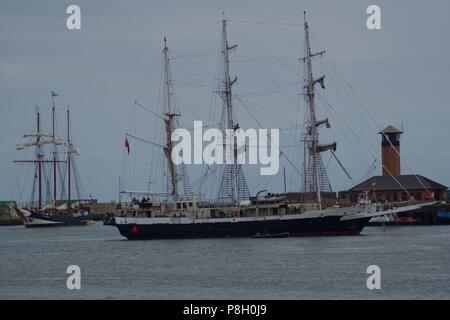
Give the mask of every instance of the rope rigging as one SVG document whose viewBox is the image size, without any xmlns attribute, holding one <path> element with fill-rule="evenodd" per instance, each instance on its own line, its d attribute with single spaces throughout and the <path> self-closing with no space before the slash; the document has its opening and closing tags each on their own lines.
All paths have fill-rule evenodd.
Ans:
<svg viewBox="0 0 450 320">
<path fill-rule="evenodd" d="M 250 57 L 242 59 L 238 58 L 228 61 L 237 62 L 255 62 L 273 86 L 266 88 L 250 91 L 241 95 L 233 93 L 232 99 L 238 101 L 260 128 L 264 128 L 258 118 L 264 118 L 269 123 L 273 123 L 273 118 L 263 116 L 259 117 L 260 109 L 266 109 L 273 112 L 273 108 L 265 107 L 255 102 L 246 100 L 251 97 L 281 94 L 288 105 L 294 109 L 297 116 L 297 124 L 280 128 L 280 132 L 293 130 L 295 134 L 289 137 L 297 136 L 297 131 L 301 128 L 305 129 L 305 121 L 298 121 L 300 115 L 298 105 L 299 99 L 292 99 L 285 90 L 291 87 L 301 88 L 298 84 L 302 80 L 306 78 L 286 62 L 293 59 L 294 55 L 275 55 L 232 24 L 230 30 Z M 357 116 L 364 118 L 368 116 L 371 124 L 376 126 L 393 148 L 393 145 L 366 106 L 355 92 L 352 86 L 337 66 L 333 59 L 329 57 L 330 63 L 322 64 L 328 75 L 337 94 L 350 116 L 356 124 L 358 132 L 354 130 L 334 107 L 329 103 L 322 94 L 318 92 L 318 97 L 322 100 L 326 108 L 330 110 L 339 123 L 344 123 L 344 135 L 347 130 L 356 141 L 363 146 L 373 159 L 372 163 L 369 167 L 372 172 L 374 163 L 378 162 L 383 168 L 387 170 L 379 159 L 368 147 L 373 139 L 367 133 L 370 127 L 362 125 Z M 185 79 L 185 82 L 175 82 L 179 85 L 188 84 L 202 106 L 209 110 L 208 121 L 202 128 L 215 127 L 218 123 L 212 120 L 213 112 L 220 109 L 215 107 L 218 101 L 214 88 L 219 81 L 218 73 L 219 69 L 219 56 L 216 60 L 216 67 L 213 74 L 202 65 L 191 59 L 210 56 L 222 52 L 218 49 L 185 54 L 178 54 L 170 53 L 170 57 Z M 273 61 L 282 66 L 296 76 L 296 81 L 286 82 L 282 84 L 271 74 L 262 61 Z M 208 177 L 213 176 L 218 180 L 216 175 L 217 169 L 206 166 L 202 166 L 200 177 L 192 185 L 200 189 L 205 188 L 211 190 L 208 186 L 209 181 Z M 304 174 L 285 152 L 283 148 L 298 148 L 300 144 L 293 143 L 291 144 L 279 145 L 280 153 L 299 176 L 304 177 Z M 196 88 L 205 88 L 204 84 L 196 85 L 202 81 L 209 81 L 213 79 L 213 86 L 209 103 L 205 101 L 202 94 L 198 92 Z M 299 23 L 288 23 L 265 21 L 231 20 L 226 21 L 240 23 L 294 26 L 305 26 Z M 171 43 L 171 47 L 176 46 L 222 22 L 218 21 Z M 199 104 L 189 102 L 183 97 L 173 95 L 173 98 L 181 104 L 186 105 L 199 119 L 204 116 L 194 111 Z M 193 78 L 186 72 L 181 64 L 183 61 L 209 78 Z M 333 157 L 349 179 L 353 181 L 351 176 L 335 153 L 331 152 L 327 165 L 328 166 Z M 140 103 L 135 99 L 134 105 L 149 112 L 160 119 L 164 117 L 145 105 Z M 258 48 L 261 52 L 265 52 L 269 56 L 257 57 L 245 42 L 243 38 Z M 367 164 L 368 160 L 360 154 L 359 149 L 349 143 L 362 162 Z M 291 114 L 285 114 L 277 109 L 276 116 L 285 116 L 290 120 L 294 120 Z M 410 194 L 394 175 L 388 172 L 399 186 L 408 194 Z M 345 92 L 341 91 L 336 79 L 342 79 L 345 85 Z M 415 174 L 417 179 L 427 192 L 429 191 L 423 181 Z M 349 90 L 351 98 L 347 101 L 346 94 Z M 351 103 L 356 108 L 356 112 L 350 107 Z M 311 57 L 321 57 L 321 54 L 315 54 Z M 297 57 L 295 61 L 302 61 Z M 350 138 L 345 140 L 350 142 Z M 398 154 L 398 150 L 394 148 Z"/>
</svg>

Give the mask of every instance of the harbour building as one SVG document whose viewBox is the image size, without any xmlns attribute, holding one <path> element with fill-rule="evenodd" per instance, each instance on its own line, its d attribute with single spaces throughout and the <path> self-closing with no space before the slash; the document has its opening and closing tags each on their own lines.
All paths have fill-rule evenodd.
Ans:
<svg viewBox="0 0 450 320">
<path fill-rule="evenodd" d="M 357 202 L 359 196 L 363 193 L 369 194 L 370 198 L 378 202 L 395 202 L 412 200 L 421 201 L 427 201 L 434 199 L 438 201 L 443 200 L 447 200 L 447 193 L 448 187 L 429 178 L 418 174 L 413 174 L 401 175 L 400 147 L 400 137 L 404 133 L 400 130 L 390 125 L 378 133 L 381 134 L 381 145 L 382 175 L 372 177 L 356 185 L 347 191 L 343 193 L 344 197 L 352 202 Z"/>
</svg>

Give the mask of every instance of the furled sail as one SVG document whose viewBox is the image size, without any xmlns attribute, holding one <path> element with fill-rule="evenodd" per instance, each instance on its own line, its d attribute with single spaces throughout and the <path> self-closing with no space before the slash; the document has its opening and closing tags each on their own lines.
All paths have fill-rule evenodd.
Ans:
<svg viewBox="0 0 450 320">
<path fill-rule="evenodd" d="M 24 138 L 33 137 L 46 137 L 53 138 L 53 135 L 49 133 L 43 132 L 33 132 L 35 133 L 25 134 L 23 136 Z"/>
<path fill-rule="evenodd" d="M 24 209 L 20 208 L 19 209 L 20 211 L 23 216 L 27 217 L 31 215 L 32 214 L 28 211 Z"/>
<path fill-rule="evenodd" d="M 65 143 L 64 145 L 69 149 L 71 153 L 78 155 L 80 155 L 80 149 L 78 147 L 71 143 Z"/>
<path fill-rule="evenodd" d="M 50 144 L 61 145 L 64 143 L 61 139 L 57 138 L 53 138 L 55 139 L 47 140 L 43 140 L 27 142 L 21 144 L 17 144 L 16 147 L 17 150 L 22 150 L 28 147 L 37 146 L 41 146 L 46 144 Z"/>
</svg>

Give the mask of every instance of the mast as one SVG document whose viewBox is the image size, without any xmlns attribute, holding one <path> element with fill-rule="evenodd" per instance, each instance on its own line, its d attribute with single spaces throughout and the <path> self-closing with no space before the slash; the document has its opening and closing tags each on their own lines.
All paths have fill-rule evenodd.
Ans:
<svg viewBox="0 0 450 320">
<path fill-rule="evenodd" d="M 68 107 L 67 112 L 67 148 L 68 146 L 67 153 L 67 160 L 68 180 L 68 198 L 67 207 L 70 212 L 71 210 L 71 151 L 70 130 L 70 111 Z"/>
<path fill-rule="evenodd" d="M 303 190 L 305 194 L 307 191 L 307 151 L 308 144 L 307 146 L 308 141 L 305 136 L 304 139 L 301 140 L 302 143 L 303 141 L 303 156 L 304 154 L 303 161 Z"/>
<path fill-rule="evenodd" d="M 168 163 L 168 168 L 170 176 L 170 180 L 172 188 L 171 192 L 174 200 L 177 200 L 179 196 L 178 189 L 178 179 L 176 167 L 175 163 L 172 160 L 171 156 L 173 148 L 173 144 L 171 139 L 171 135 L 174 129 L 175 125 L 175 117 L 179 115 L 174 112 L 171 98 L 173 94 L 172 91 L 170 72 L 168 49 L 167 45 L 166 38 L 164 38 L 164 68 L 166 107 L 165 117 L 168 117 L 164 119 L 166 130 L 166 145 L 164 148 L 165 155 L 167 159 Z"/>
<path fill-rule="evenodd" d="M 222 43 L 223 65 L 223 76 L 225 100 L 225 105 L 227 113 L 227 119 L 225 129 L 234 129 L 233 120 L 233 105 L 231 93 L 231 89 L 232 83 L 230 77 L 230 60 L 228 54 L 229 51 L 236 47 L 236 45 L 232 47 L 228 47 L 227 30 L 227 21 L 224 16 L 222 23 Z M 236 177 L 237 179 L 236 170 L 236 141 L 234 141 L 234 135 L 233 138 L 233 162 L 231 165 L 231 197 L 235 205 L 237 202 L 237 184 Z"/>
<path fill-rule="evenodd" d="M 55 109 L 54 94 L 53 91 L 51 95 L 52 97 L 52 125 L 53 145 L 54 148 L 53 153 L 53 196 L 54 206 L 56 207 L 57 194 L 56 191 L 56 175 L 57 171 L 56 164 L 57 163 L 56 154 L 57 153 L 55 141 L 56 140 L 55 129 Z"/>
<path fill-rule="evenodd" d="M 40 134 L 39 136 L 40 130 L 40 113 L 38 108 L 37 111 L 37 140 L 36 144 L 37 154 L 38 177 L 38 208 L 42 210 L 42 163 L 41 161 L 43 156 L 41 151 L 40 142 Z"/>
<path fill-rule="evenodd" d="M 305 46 L 305 57 L 302 59 L 305 64 L 306 76 L 306 84 L 304 87 L 304 94 L 308 107 L 309 116 L 307 128 L 305 144 L 308 143 L 309 153 L 310 157 L 305 171 L 305 191 L 310 190 L 316 193 L 319 210 L 322 209 L 322 201 L 321 196 L 322 188 L 331 191 L 331 187 L 329 183 L 320 153 L 329 150 L 336 150 L 336 143 L 324 145 L 319 145 L 319 127 L 324 124 L 328 128 L 330 127 L 328 119 L 317 121 L 315 109 L 315 84 L 319 83 L 323 90 L 325 89 L 324 82 L 325 75 L 318 79 L 313 79 L 312 64 L 312 58 L 316 56 L 322 56 L 325 52 L 323 51 L 313 54 L 311 52 L 309 33 L 309 27 L 306 18 L 306 11 L 304 14 Z M 308 177 L 310 180 L 310 186 L 307 182 Z"/>
<path fill-rule="evenodd" d="M 318 134 L 317 129 L 315 125 L 316 121 L 314 99 L 314 87 L 312 71 L 311 54 L 308 25 L 306 19 L 306 12 L 304 12 L 305 43 L 307 72 L 307 95 L 309 108 L 310 118 L 310 134 L 312 138 L 311 151 L 313 158 L 312 168 L 313 170 L 313 187 L 316 191 L 318 204 L 319 204 L 319 209 L 321 209 L 321 195 L 319 181 L 319 174 L 317 168 L 317 156 Z"/>
<path fill-rule="evenodd" d="M 236 45 L 230 47 L 228 46 L 227 35 L 227 20 L 224 18 L 222 21 L 222 48 L 224 68 L 223 73 L 224 93 L 226 100 L 226 106 L 227 116 L 226 129 L 234 129 L 233 120 L 232 94 L 231 88 L 236 80 L 231 81 L 230 77 L 229 64 L 229 51 L 238 46 Z"/>
<path fill-rule="evenodd" d="M 232 86 L 237 82 L 237 76 L 231 81 L 230 74 L 230 69 L 229 54 L 231 50 L 235 49 L 238 45 L 229 46 L 227 36 L 227 21 L 224 15 L 222 22 L 222 60 L 223 70 L 222 79 L 219 85 L 218 92 L 223 100 L 223 112 L 222 125 L 227 140 L 224 144 L 225 152 L 227 155 L 227 160 L 224 169 L 218 196 L 218 202 L 225 203 L 231 203 L 238 206 L 240 201 L 248 199 L 250 195 L 241 166 L 237 161 L 237 156 L 238 152 L 235 135 L 235 131 L 239 128 L 239 124 L 234 121 L 234 113 L 232 99 Z M 225 148 L 231 144 L 233 149 Z M 231 138 L 229 135 L 231 132 Z"/>
<path fill-rule="evenodd" d="M 231 88 L 232 84 L 236 81 L 231 82 L 229 69 L 229 51 L 236 47 L 235 45 L 229 48 L 227 38 L 227 31 L 226 26 L 227 22 L 224 16 L 222 23 L 222 47 L 224 68 L 223 72 L 224 89 L 226 108 L 227 120 L 225 129 L 229 129 L 234 130 L 233 117 L 232 94 Z M 238 201 L 237 197 L 236 164 L 236 159 L 237 155 L 236 142 L 233 134 L 233 150 L 232 154 L 231 175 L 232 182 L 231 185 L 231 197 L 235 205 Z"/>
</svg>

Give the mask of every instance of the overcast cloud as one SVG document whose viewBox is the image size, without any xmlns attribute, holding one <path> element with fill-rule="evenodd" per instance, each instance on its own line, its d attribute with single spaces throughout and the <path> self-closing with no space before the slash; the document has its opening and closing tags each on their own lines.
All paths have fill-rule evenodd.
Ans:
<svg viewBox="0 0 450 320">
<path fill-rule="evenodd" d="M 286 66 L 269 59 L 264 70 L 258 63 L 244 63 L 245 58 L 267 57 L 269 52 L 277 56 L 293 57 L 285 60 L 288 67 L 295 70 L 303 50 L 302 12 L 306 9 L 313 34 L 313 50 L 324 50 L 339 67 L 379 124 L 401 127 L 403 121 L 405 131 L 401 143 L 404 173 L 413 171 L 450 186 L 449 118 L 450 32 L 450 2 L 445 0 L 423 1 L 269 1 L 265 0 L 237 1 L 196 0 L 186 1 L 161 0 L 141 1 L 41 1 L 3 0 L 0 4 L 0 178 L 0 201 L 19 197 L 14 160 L 24 156 L 15 150 L 15 145 L 21 141 L 21 135 L 31 130 L 34 123 L 34 106 L 39 104 L 45 121 L 50 117 L 50 90 L 58 92 L 57 105 L 61 128 L 65 106 L 70 104 L 73 116 L 74 137 L 82 152 L 77 164 L 86 192 L 103 201 L 118 199 L 118 181 L 124 155 L 123 138 L 128 126 L 133 103 L 136 99 L 148 105 L 154 105 L 159 82 L 159 64 L 153 76 L 148 74 L 161 55 L 163 37 L 167 36 L 173 55 L 180 56 L 217 50 L 220 39 L 220 24 L 214 25 L 225 11 L 230 22 L 229 43 L 238 43 L 238 50 L 233 55 L 232 73 L 239 76 L 237 92 L 256 105 L 264 105 L 266 109 L 253 110 L 255 115 L 261 115 L 261 122 L 269 128 L 287 128 L 297 116 L 292 101 L 296 100 L 294 87 L 286 87 L 285 91 L 271 95 L 250 97 L 249 93 L 299 80 Z M 336 165 L 330 162 L 329 175 L 335 191 L 348 188 L 366 174 L 372 155 L 340 124 L 332 122 L 332 128 L 324 133 L 324 141 L 335 139 L 338 143 L 338 155 L 355 180 L 350 182 Z M 184 110 L 182 114 L 196 113 L 185 118 L 186 127 L 191 127 L 196 114 L 204 114 L 208 120 L 208 106 L 202 106 L 198 96 L 207 104 L 211 100 L 212 82 L 206 79 L 205 86 L 199 86 L 195 94 L 188 94 L 193 88 L 177 86 L 177 80 L 187 76 L 193 79 L 212 78 L 181 58 L 173 68 L 175 88 L 186 106 L 193 105 L 192 110 Z M 333 90 L 333 81 L 339 82 L 339 78 L 327 74 L 327 91 L 322 93 L 359 136 L 368 137 L 366 145 L 379 157 L 379 140 L 374 123 L 365 122 L 346 108 L 338 90 Z M 265 188 L 281 192 L 283 183 L 281 175 L 260 181 L 251 167 L 247 178 L 252 193 Z M 378 4 L 382 10 L 382 31 L 369 31 L 366 27 L 366 9 L 369 4 Z M 72 31 L 66 29 L 66 7 L 71 4 L 80 5 L 82 13 L 82 30 Z M 192 61 L 214 75 L 215 57 L 206 58 L 192 57 Z M 243 127 L 256 126 L 250 115 L 236 103 L 237 113 Z M 300 178 L 288 164 L 284 164 L 288 173 L 288 188 L 295 191 Z M 293 132 L 282 137 L 281 145 L 297 144 L 300 137 Z M 240 22 L 236 20 L 275 21 L 300 25 L 253 24 Z M 317 61 L 316 74 L 329 71 L 326 62 Z M 210 25 L 206 30 L 181 42 L 177 41 Z M 337 121 L 335 114 L 327 112 L 325 106 L 322 113 Z M 255 43 L 261 44 L 268 52 L 256 49 Z M 145 189 L 145 176 L 138 187 Z M 148 176 L 148 168 L 137 170 Z M 354 148 L 358 149 L 361 155 L 357 157 Z M 266 71 L 274 76 L 267 78 Z M 372 173 L 380 174 L 379 168 Z"/>
</svg>

